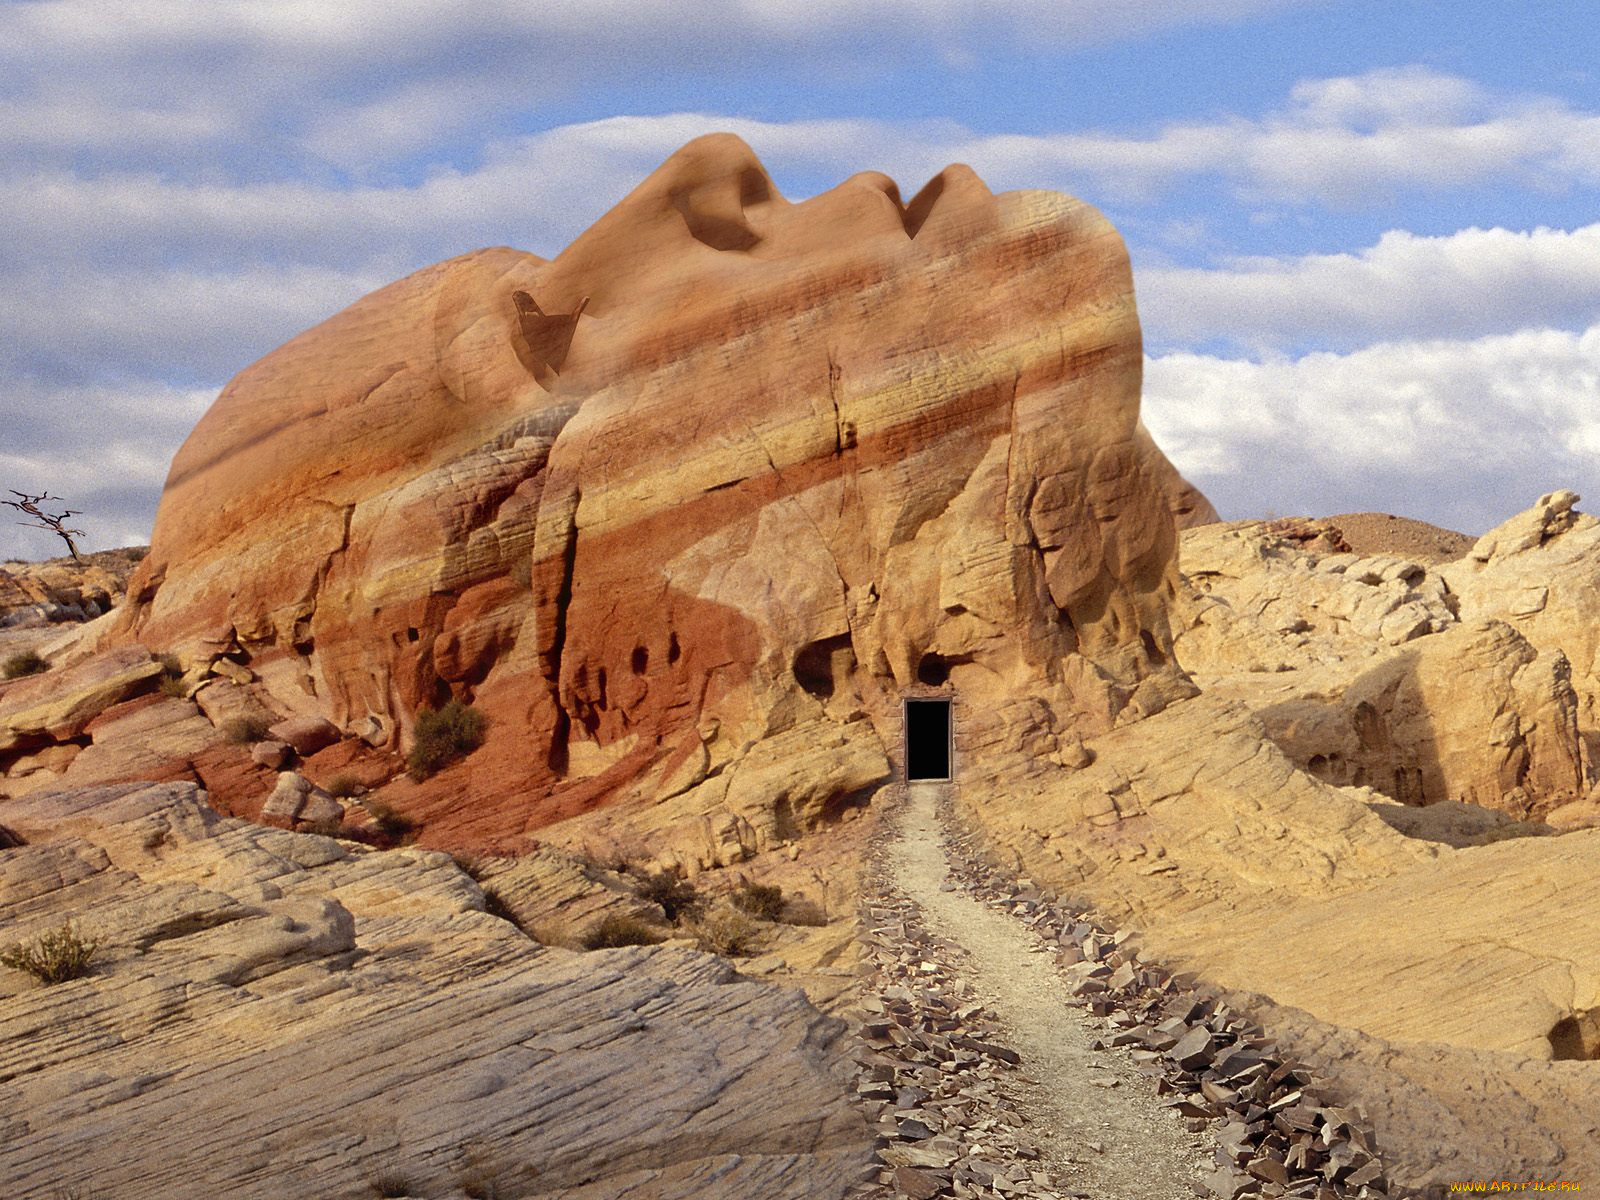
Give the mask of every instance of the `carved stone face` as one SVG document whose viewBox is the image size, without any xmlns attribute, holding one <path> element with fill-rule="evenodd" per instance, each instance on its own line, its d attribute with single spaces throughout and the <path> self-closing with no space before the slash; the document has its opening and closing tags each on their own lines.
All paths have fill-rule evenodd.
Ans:
<svg viewBox="0 0 1600 1200">
<path fill-rule="evenodd" d="M 426 270 L 374 294 L 251 367 L 230 384 L 174 463 L 134 629 L 148 639 L 209 643 L 251 658 L 282 704 L 403 732 L 417 706 L 458 694 L 491 713 L 490 743 L 474 760 L 532 798 L 517 821 L 531 825 L 614 796 L 691 789 L 794 730 L 843 741 L 836 761 L 875 760 L 828 786 L 857 786 L 888 771 L 899 697 L 935 661 L 942 680 L 987 700 L 987 717 L 957 729 L 1004 742 L 1009 698 L 1026 693 L 1055 713 L 1045 725 L 1107 720 L 1169 642 L 1161 593 L 1172 564 L 1173 532 L 1151 447 L 1137 424 L 1141 348 L 1126 257 L 1116 232 L 1088 206 L 1048 192 L 992 195 L 966 167 L 949 167 L 907 205 L 887 177 L 866 173 L 799 205 L 784 200 L 743 142 L 724 135 L 691 142 L 551 263 L 510 250 L 483 251 Z"/>
</svg>

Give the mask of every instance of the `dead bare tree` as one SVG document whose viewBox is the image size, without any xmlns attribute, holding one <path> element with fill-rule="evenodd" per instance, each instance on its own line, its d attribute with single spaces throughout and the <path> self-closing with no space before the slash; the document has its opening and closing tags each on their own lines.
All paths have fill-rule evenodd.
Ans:
<svg viewBox="0 0 1600 1200">
<path fill-rule="evenodd" d="M 62 505 L 62 500 L 47 493 L 36 495 L 10 490 L 15 500 L 0 501 L 4 505 L 22 512 L 34 520 L 17 523 L 29 527 L 40 528 L 54 533 L 63 539 L 75 561 L 82 561 L 74 538 L 86 536 L 84 530 L 67 527 L 66 523 L 69 518 L 80 514 L 79 510 L 62 509 L 59 513 L 50 513 L 40 506 L 47 504 Z"/>
</svg>

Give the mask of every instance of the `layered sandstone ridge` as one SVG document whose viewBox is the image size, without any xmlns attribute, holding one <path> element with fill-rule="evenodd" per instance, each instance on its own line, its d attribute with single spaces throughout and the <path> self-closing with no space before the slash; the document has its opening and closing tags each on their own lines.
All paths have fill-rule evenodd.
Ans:
<svg viewBox="0 0 1600 1200">
<path fill-rule="evenodd" d="M 904 693 L 952 684 L 970 703 L 957 752 L 1001 772 L 1078 759 L 1077 740 L 1192 692 L 1172 664 L 1166 610 L 1175 592 L 1175 528 L 1215 517 L 1138 424 L 1141 345 L 1126 254 L 1116 231 L 1090 206 L 1050 192 L 991 194 L 968 168 L 948 167 L 907 204 L 887 177 L 864 173 L 805 203 L 788 203 L 743 142 L 721 134 L 689 143 L 553 261 L 503 248 L 462 255 L 378 291 L 245 370 L 227 387 L 174 460 L 153 539 L 115 641 L 178 656 L 184 669 L 237 673 L 274 714 L 320 717 L 382 749 L 404 748 L 418 707 L 457 697 L 489 716 L 488 743 L 463 765 L 387 795 L 440 841 L 516 847 L 527 832 L 604 804 L 672 801 L 676 856 L 709 867 L 792 840 L 891 776 Z"/>
<path fill-rule="evenodd" d="M 544 948 L 484 910 L 484 892 L 444 854 L 418 850 L 375 851 L 218 817 L 191 784 L 156 784 L 42 793 L 5 805 L 6 849 L 0 853 L 0 922 L 10 939 L 56 928 L 67 918 L 103 945 L 89 978 L 47 986 L 0 967 L 0 1140 L 8 1189 L 23 1196 L 70 1192 L 130 1198 L 513 1194 L 534 1198 L 761 1196 L 801 1199 L 844 1195 L 867 1161 L 871 1139 L 838 1071 L 840 1023 L 813 1010 L 800 993 L 740 978 L 723 960 L 681 948 L 642 948 L 582 953 Z M 544 872 L 541 904 L 560 883 Z"/>
</svg>

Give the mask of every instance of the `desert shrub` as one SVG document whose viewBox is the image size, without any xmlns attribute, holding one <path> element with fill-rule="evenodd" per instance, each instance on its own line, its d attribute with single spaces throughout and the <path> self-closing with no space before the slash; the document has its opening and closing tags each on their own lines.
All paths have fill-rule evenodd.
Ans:
<svg viewBox="0 0 1600 1200">
<path fill-rule="evenodd" d="M 761 933 L 760 925 L 753 917 L 729 904 L 718 904 L 702 915 L 686 922 L 685 927 L 696 939 L 701 950 L 727 957 L 742 957 L 750 954 Z"/>
<path fill-rule="evenodd" d="M 739 886 L 731 895 L 731 901 L 738 909 L 758 919 L 770 922 L 777 921 L 784 910 L 784 899 L 781 887 L 774 885 L 766 885 L 742 879 Z"/>
<path fill-rule="evenodd" d="M 489 914 L 506 921 L 521 929 L 521 923 L 501 893 L 492 886 L 482 886 L 482 891 L 485 903 L 485 911 Z"/>
<path fill-rule="evenodd" d="M 407 758 L 409 774 L 414 781 L 424 780 L 452 762 L 469 754 L 482 744 L 486 720 L 483 715 L 457 700 L 453 699 L 438 710 L 424 708 L 418 711 L 415 729 L 415 742 Z"/>
<path fill-rule="evenodd" d="M 30 650 L 8 656 L 1 669 L 6 680 L 42 673 L 48 669 L 50 663 L 35 651 Z"/>
<path fill-rule="evenodd" d="M 398 812 L 387 804 L 376 800 L 366 800 L 364 805 L 380 834 L 391 841 L 400 842 L 414 834 L 417 828 L 416 821 Z"/>
<path fill-rule="evenodd" d="M 806 897 L 792 897 L 787 901 L 782 914 L 778 919 L 783 923 L 794 926 L 815 927 L 827 926 L 828 921 L 825 911 L 818 903 Z"/>
<path fill-rule="evenodd" d="M 557 921 L 551 921 L 519 926 L 528 937 L 543 946 L 555 947 L 573 950 L 584 949 L 581 939 L 575 938 L 572 929 L 567 924 Z"/>
<path fill-rule="evenodd" d="M 609 914 L 582 938 L 582 945 L 587 950 L 657 944 L 664 940 L 666 935 L 656 927 L 635 916 L 624 914 Z"/>
<path fill-rule="evenodd" d="M 56 930 L 41 933 L 29 942 L 15 944 L 0 953 L 0 964 L 26 972 L 45 984 L 54 984 L 86 975 L 99 946 L 97 941 L 83 938 L 73 924 L 68 922 Z"/>
<path fill-rule="evenodd" d="M 324 790 L 335 799 L 347 799 L 359 796 L 365 791 L 364 787 L 353 775 L 342 773 L 333 777 L 325 786 Z"/>
<path fill-rule="evenodd" d="M 252 744 L 266 739 L 271 723 L 260 716 L 239 716 L 226 719 L 219 728 L 227 740 L 234 744 L 244 745 Z"/>
<path fill-rule="evenodd" d="M 161 671 L 158 681 L 158 688 L 163 695 L 173 698 L 185 698 L 188 690 L 184 682 L 182 666 L 177 656 L 169 653 L 160 657 Z"/>
<path fill-rule="evenodd" d="M 412 1195 L 412 1185 L 406 1177 L 395 1172 L 385 1172 L 373 1178 L 369 1184 L 374 1196 L 382 1198 L 398 1198 Z"/>
<path fill-rule="evenodd" d="M 637 884 L 637 894 L 642 898 L 661 907 L 668 921 L 677 923 L 680 919 L 694 915 L 703 910 L 704 901 L 693 885 L 674 872 L 665 871 L 641 876 Z"/>
</svg>

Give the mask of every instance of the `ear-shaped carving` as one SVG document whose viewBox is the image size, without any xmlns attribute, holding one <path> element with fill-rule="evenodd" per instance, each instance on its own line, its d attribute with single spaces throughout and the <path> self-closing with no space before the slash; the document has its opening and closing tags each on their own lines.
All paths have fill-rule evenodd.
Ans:
<svg viewBox="0 0 1600 1200">
<path fill-rule="evenodd" d="M 558 373 L 566 358 L 580 317 L 588 302 L 587 296 L 581 300 L 570 314 L 545 314 L 528 291 L 518 290 L 512 294 L 517 311 L 522 343 L 518 353 L 538 378 L 543 372 Z"/>
</svg>

